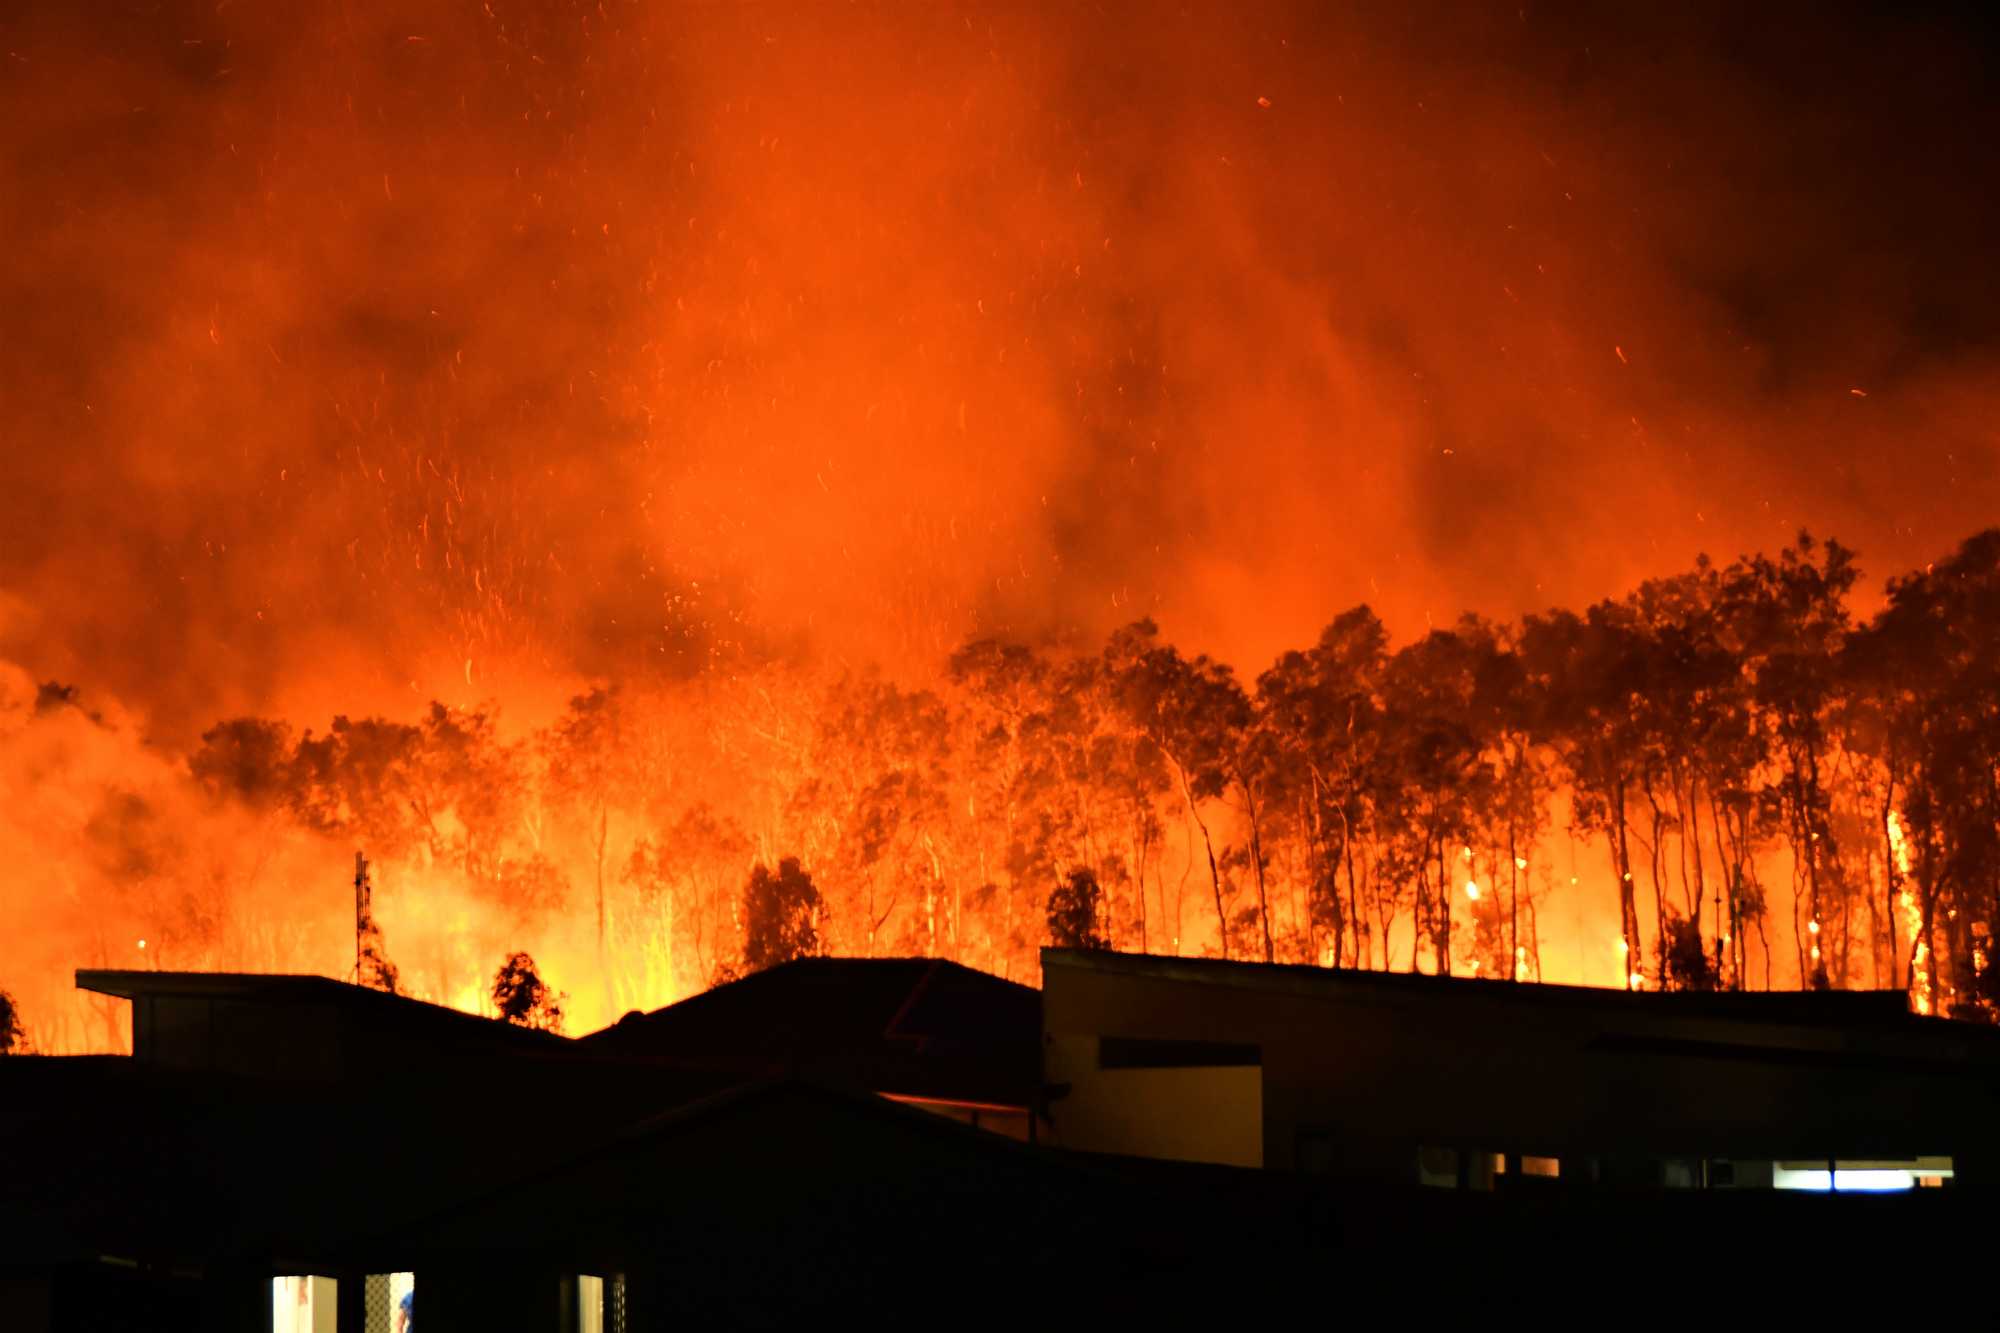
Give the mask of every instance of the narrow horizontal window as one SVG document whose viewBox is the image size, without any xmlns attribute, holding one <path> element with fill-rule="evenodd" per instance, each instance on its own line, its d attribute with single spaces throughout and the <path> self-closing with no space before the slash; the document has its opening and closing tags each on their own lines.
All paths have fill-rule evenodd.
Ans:
<svg viewBox="0 0 2000 1333">
<path fill-rule="evenodd" d="M 1253 1044 L 1137 1038 L 1100 1038 L 1099 1067 L 1105 1069 L 1224 1067 L 1257 1066 L 1261 1064 L 1261 1048 Z"/>
</svg>

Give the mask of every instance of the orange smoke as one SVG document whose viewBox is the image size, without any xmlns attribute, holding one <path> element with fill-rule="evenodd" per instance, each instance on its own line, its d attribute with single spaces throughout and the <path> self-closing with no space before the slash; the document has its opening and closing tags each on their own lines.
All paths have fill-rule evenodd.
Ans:
<svg viewBox="0 0 2000 1333">
<path fill-rule="evenodd" d="M 47 927 L 0 947 L 0 979 L 131 960 L 145 895 L 192 895 L 217 922 L 200 958 L 340 971 L 344 843 L 285 840 L 185 788 L 183 762 L 216 720 L 248 713 L 308 725 L 496 701 L 510 736 L 551 724 L 593 683 L 672 703 L 691 746 L 662 771 L 740 812 L 750 863 L 790 788 L 744 770 L 808 762 L 810 728 L 789 708 L 847 670 L 923 686 L 970 635 L 1088 642 L 1144 614 L 1247 674 L 1362 600 L 1407 638 L 1470 607 L 1496 615 L 1593 600 L 1704 550 L 1772 548 L 1809 523 L 1898 570 L 1991 518 L 1996 367 L 1978 321 L 1995 303 L 1991 201 L 1951 163 L 1991 128 L 1970 53 L 1921 25 L 1785 26 L 1782 41 L 1732 15 L 1576 17 L 1507 5 L 1333 15 L 1314 5 L 1028 9 L 1012 5 L 668 7 L 539 0 L 479 5 L 156 6 L 136 17 L 35 0 L 0 19 L 0 236 L 0 430 L 0 659 L 9 665 L 10 914 Z M 451 877 L 385 865 L 382 916 L 448 999 L 527 938 Z M 671 956 L 615 997 L 572 979 L 578 1020 L 692 985 Z M 55 679 L 108 717 L 27 725 L 34 682 Z M 561 915 L 537 951 L 591 961 L 595 932 Z M 575 830 L 554 837 L 571 891 L 598 872 Z"/>
</svg>

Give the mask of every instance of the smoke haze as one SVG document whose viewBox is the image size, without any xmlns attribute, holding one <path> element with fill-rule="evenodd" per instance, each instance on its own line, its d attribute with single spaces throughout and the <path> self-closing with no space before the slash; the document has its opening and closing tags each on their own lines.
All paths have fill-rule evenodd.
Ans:
<svg viewBox="0 0 2000 1333">
<path fill-rule="evenodd" d="M 1249 674 L 1363 600 L 1404 639 L 1469 609 L 1497 616 L 1597 599 L 1693 557 L 1778 547 L 1803 526 L 1858 547 L 1871 579 L 1923 563 L 1995 515 L 1999 274 L 1991 36 L 1958 10 L 1723 5 L 1641 14 L 1566 5 L 643 5 L 615 3 L 27 4 L 0 13 L 0 637 L 14 784 L 25 781 L 33 683 L 60 679 L 115 721 L 72 724 L 71 772 L 108 740 L 164 774 L 217 718 L 256 712 L 300 721 L 502 699 L 517 719 L 544 719 L 587 681 L 679 681 L 799 660 L 926 676 L 968 635 L 1091 636 L 1144 615 Z M 45 844 L 47 811 L 11 825 L 19 865 L 77 864 L 84 852 Z"/>
<path fill-rule="evenodd" d="M 4 650 L 36 671 L 114 693 L 178 738 L 223 711 L 526 689 L 534 676 L 699 671 L 717 660 L 811 649 L 924 666 L 970 630 L 1100 629 L 1140 613 L 1251 668 L 1355 600 L 1374 601 L 1404 633 L 1468 607 L 1498 614 L 1597 597 L 1694 553 L 1774 546 L 1803 524 L 1856 544 L 1875 573 L 1915 564 L 1991 515 L 1994 445 L 1992 114 L 1976 97 L 1991 49 L 1937 14 L 1878 19 L 1811 8 L 1609 18 L 1555 5 L 1327 14 L 1318 7 L 657 7 L 539 4 L 255 7 L 26 5 L 4 21 L 0 312 L 5 328 Z"/>
</svg>

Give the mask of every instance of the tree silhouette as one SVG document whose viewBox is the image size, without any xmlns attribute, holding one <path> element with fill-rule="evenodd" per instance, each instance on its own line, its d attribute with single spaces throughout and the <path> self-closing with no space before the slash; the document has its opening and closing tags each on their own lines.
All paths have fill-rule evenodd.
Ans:
<svg viewBox="0 0 2000 1333">
<path fill-rule="evenodd" d="M 12 994 L 0 989 L 0 1055 L 10 1054 L 25 1046 L 26 1034 L 20 1020 L 17 1006 Z"/>
<path fill-rule="evenodd" d="M 1051 945 L 1061 948 L 1096 950 L 1107 950 L 1111 945 L 1099 925 L 1103 894 L 1095 875 L 1086 867 L 1075 867 L 1050 893 L 1046 906 L 1046 918 Z"/>
<path fill-rule="evenodd" d="M 1114 633 L 1104 651 L 1107 686 L 1115 693 L 1132 724 L 1167 759 L 1180 789 L 1188 818 L 1199 831 L 1209 870 L 1222 957 L 1230 957 L 1230 926 L 1218 860 L 1209 823 L 1202 815 L 1202 802 L 1222 796 L 1236 776 L 1231 754 L 1249 720 L 1249 704 L 1229 668 L 1204 656 L 1186 659 L 1173 646 L 1160 643 L 1157 625 L 1148 618 Z M 1262 857 L 1256 858 L 1261 917 L 1270 953 L 1268 905 L 1264 900 Z"/>
<path fill-rule="evenodd" d="M 1829 790 L 1835 741 L 1829 731 L 1838 650 L 1850 627 L 1845 599 L 1858 577 L 1852 553 L 1835 541 L 1820 546 L 1802 532 L 1795 547 L 1785 548 L 1777 561 L 1760 556 L 1737 562 L 1724 575 L 1726 604 L 1752 686 L 1770 734 L 1782 778 L 1775 789 L 1799 879 L 1794 902 L 1802 902 L 1808 929 L 1795 931 L 1801 974 L 1814 989 L 1830 985 L 1825 950 L 1820 942 L 1842 874 Z"/>
<path fill-rule="evenodd" d="M 1632 873 L 1627 805 L 1636 781 L 1640 745 L 1630 706 L 1643 688 L 1644 646 L 1625 608 L 1602 602 L 1580 617 L 1564 610 L 1526 620 L 1521 642 L 1525 671 L 1545 706 L 1544 725 L 1571 783 L 1572 818 L 1578 831 L 1605 838 L 1619 903 L 1621 965 L 1629 977 L 1638 977 L 1644 955 Z"/>
<path fill-rule="evenodd" d="M 779 664 L 693 682 L 626 680 L 579 696 L 551 726 L 510 740 L 492 710 L 432 707 L 407 720 L 344 716 L 313 732 L 254 717 L 221 722 L 204 734 L 183 773 L 198 811 L 255 815 L 221 894 L 134 832 L 168 804 L 114 792 L 82 830 L 104 873 L 141 888 L 129 914 L 193 962 L 238 893 L 327 839 L 368 847 L 387 878 L 506 907 L 504 928 L 523 931 L 569 909 L 596 917 L 616 981 L 664 998 L 802 953 L 923 953 L 1031 980 L 1050 936 L 1114 948 L 1497 977 L 1539 978 L 1536 918 L 1585 932 L 1559 951 L 1589 979 L 1649 988 L 1907 987 L 1917 1010 L 2000 1021 L 2000 530 L 1889 582 L 1886 604 L 1856 625 L 1854 556 L 1803 536 L 1782 551 L 1672 571 L 1589 606 L 1500 623 L 1470 617 L 1396 646 L 1368 606 L 1341 611 L 1316 639 L 1252 674 L 1175 646 L 1148 620 L 1090 642 L 1073 636 L 964 642 L 933 681 L 913 685 L 872 670 Z M 378 926 L 362 914 L 362 980 L 391 984 Z M 781 848 L 799 859 L 751 877 L 758 851 Z M 49 691 L 50 724 L 69 719 L 68 695 Z"/>
<path fill-rule="evenodd" d="M 539 1031 L 561 1033 L 563 1021 L 562 1003 L 567 997 L 556 992 L 539 976 L 534 959 L 527 952 L 513 952 L 497 970 L 491 991 L 492 1000 L 502 1022 Z"/>
<path fill-rule="evenodd" d="M 820 947 L 818 922 L 823 900 L 810 875 L 804 871 L 795 857 L 782 858 L 775 874 L 760 863 L 753 869 L 744 894 L 745 945 L 744 964 L 746 972 L 754 972 L 818 953 Z"/>
</svg>

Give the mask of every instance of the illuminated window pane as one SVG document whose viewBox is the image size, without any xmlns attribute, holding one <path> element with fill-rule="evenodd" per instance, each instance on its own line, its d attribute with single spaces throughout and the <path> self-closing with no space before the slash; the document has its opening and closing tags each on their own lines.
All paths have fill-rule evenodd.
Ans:
<svg viewBox="0 0 2000 1333">
<path fill-rule="evenodd" d="M 1556 1178 L 1560 1176 L 1560 1160 L 1553 1157 L 1523 1156 L 1520 1160 L 1521 1175 L 1532 1177 Z"/>
<path fill-rule="evenodd" d="M 337 1285 L 334 1279 L 315 1275 L 287 1275 L 273 1278 L 273 1333 L 337 1333 Z"/>
<path fill-rule="evenodd" d="M 602 1277 L 590 1275 L 580 1275 L 577 1280 L 578 1312 L 577 1333 L 604 1333 L 605 1327 L 604 1314 L 604 1283 Z"/>
<path fill-rule="evenodd" d="M 414 1333 L 414 1275 L 408 1271 L 389 1274 L 389 1321 L 387 1333 Z"/>
<path fill-rule="evenodd" d="M 1842 1159 L 1830 1164 L 1810 1161 L 1777 1162 L 1773 1174 L 1773 1187 L 1780 1189 L 1844 1192 L 1894 1192 L 1916 1188 L 1927 1179 L 1947 1179 L 1953 1175 L 1952 1159 L 1948 1157 L 1918 1157 L 1903 1159 Z"/>
</svg>

